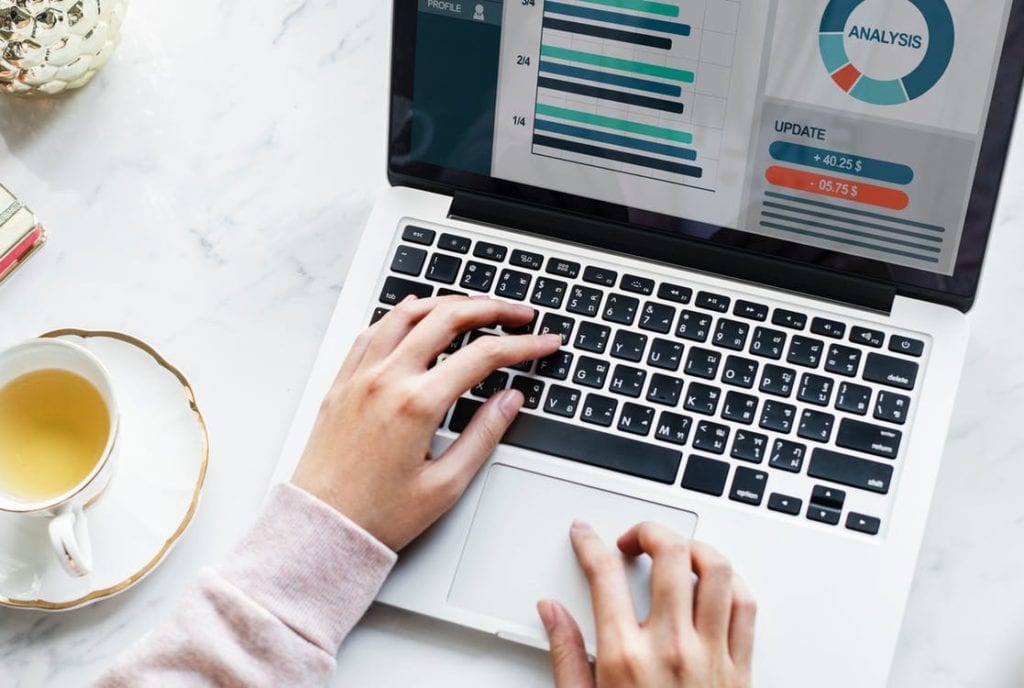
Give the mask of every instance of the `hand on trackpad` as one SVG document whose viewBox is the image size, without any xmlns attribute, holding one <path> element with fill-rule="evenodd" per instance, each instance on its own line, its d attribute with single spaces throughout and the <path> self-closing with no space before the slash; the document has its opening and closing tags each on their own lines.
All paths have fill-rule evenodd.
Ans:
<svg viewBox="0 0 1024 688">
<path fill-rule="evenodd" d="M 572 522 L 583 518 L 610 544 L 634 524 L 654 520 L 690 539 L 699 520 L 693 513 L 497 464 L 490 470 L 448 599 L 451 604 L 514 624 L 518 631 L 543 640 L 546 635 L 534 608 L 538 600 L 547 598 L 561 601 L 577 619 L 589 649 L 594 649 L 595 632 L 589 588 L 571 547 L 569 533 Z M 627 562 L 627 572 L 639 619 L 646 617 L 649 605 L 649 558 L 643 557 Z"/>
</svg>

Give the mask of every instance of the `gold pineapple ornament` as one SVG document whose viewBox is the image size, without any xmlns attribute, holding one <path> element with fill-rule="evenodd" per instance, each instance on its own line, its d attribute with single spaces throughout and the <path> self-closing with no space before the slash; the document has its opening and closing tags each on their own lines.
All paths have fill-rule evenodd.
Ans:
<svg viewBox="0 0 1024 688">
<path fill-rule="evenodd" d="M 117 45 L 128 0 L 0 0 L 0 90 L 16 94 L 53 94 L 84 86 L 107 61 Z"/>
</svg>

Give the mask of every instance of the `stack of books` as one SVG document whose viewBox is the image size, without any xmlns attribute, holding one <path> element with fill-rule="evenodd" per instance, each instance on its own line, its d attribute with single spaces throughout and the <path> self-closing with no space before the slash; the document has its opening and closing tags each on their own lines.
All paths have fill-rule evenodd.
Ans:
<svg viewBox="0 0 1024 688">
<path fill-rule="evenodd" d="M 46 232 L 43 226 L 39 224 L 33 212 L 2 186 L 0 186 L 0 283 L 10 275 L 45 243 Z"/>
</svg>

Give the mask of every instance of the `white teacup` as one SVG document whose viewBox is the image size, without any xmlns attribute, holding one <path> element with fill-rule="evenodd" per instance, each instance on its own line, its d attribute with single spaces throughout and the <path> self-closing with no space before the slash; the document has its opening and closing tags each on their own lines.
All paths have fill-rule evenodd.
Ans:
<svg viewBox="0 0 1024 688">
<path fill-rule="evenodd" d="M 49 529 L 50 544 L 66 572 L 73 577 L 86 576 L 93 569 L 92 552 L 85 510 L 105 489 L 113 474 L 120 417 L 109 374 L 101 362 L 85 348 L 68 342 L 48 339 L 38 339 L 23 343 L 0 353 L 0 390 L 12 382 L 32 373 L 53 370 L 69 372 L 85 379 L 100 395 L 108 413 L 109 423 L 105 447 L 87 475 L 74 486 L 60 494 L 35 501 L 20 498 L 6 490 L 0 480 L 0 511 L 28 518 L 50 518 Z"/>
</svg>

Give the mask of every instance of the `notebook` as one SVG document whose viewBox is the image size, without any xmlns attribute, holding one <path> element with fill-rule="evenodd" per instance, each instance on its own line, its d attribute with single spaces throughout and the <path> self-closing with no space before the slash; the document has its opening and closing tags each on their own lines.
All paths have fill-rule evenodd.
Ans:
<svg viewBox="0 0 1024 688">
<path fill-rule="evenodd" d="M 0 284 L 44 244 L 46 240 L 46 230 L 37 220 L 34 213 L 5 188 L 0 185 Z"/>
</svg>

